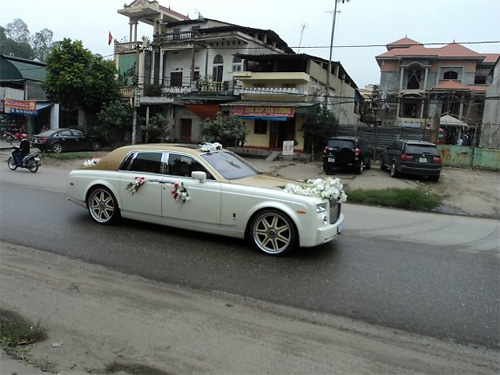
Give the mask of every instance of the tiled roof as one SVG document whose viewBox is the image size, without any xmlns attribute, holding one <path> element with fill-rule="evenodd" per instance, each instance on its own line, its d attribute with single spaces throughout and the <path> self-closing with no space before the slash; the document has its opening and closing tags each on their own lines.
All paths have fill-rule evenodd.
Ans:
<svg viewBox="0 0 500 375">
<path fill-rule="evenodd" d="M 451 43 L 439 48 L 427 48 L 423 46 L 423 44 L 416 42 L 408 38 L 404 38 L 387 45 L 388 51 L 377 56 L 376 59 L 393 59 L 397 57 L 423 57 L 430 58 L 428 57 L 441 58 L 457 58 L 466 59 L 483 60 L 485 57 L 492 58 L 487 56 L 489 54 L 480 54 L 455 42 Z"/>
<path fill-rule="evenodd" d="M 465 90 L 469 91 L 471 88 L 467 86 L 462 85 L 461 83 L 454 80 L 444 80 L 446 81 L 441 81 L 432 89 L 437 90 Z"/>
<path fill-rule="evenodd" d="M 488 53 L 482 55 L 486 56 L 482 63 L 485 64 L 495 64 L 498 59 L 500 58 L 500 54 Z"/>
<path fill-rule="evenodd" d="M 390 50 L 396 48 L 405 48 L 414 45 L 422 45 L 422 44 L 409 38 L 406 37 L 393 42 L 386 45 L 387 49 Z"/>
</svg>

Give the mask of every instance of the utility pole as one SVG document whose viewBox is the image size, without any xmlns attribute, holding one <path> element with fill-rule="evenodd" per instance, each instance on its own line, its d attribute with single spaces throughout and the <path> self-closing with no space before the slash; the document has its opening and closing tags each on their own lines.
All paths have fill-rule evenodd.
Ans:
<svg viewBox="0 0 500 375">
<path fill-rule="evenodd" d="M 136 145 L 137 122 L 137 108 L 140 107 L 140 103 L 139 80 L 139 56 L 140 46 L 137 42 L 136 51 L 136 61 L 133 90 L 133 119 L 132 128 L 131 143 Z"/>
<path fill-rule="evenodd" d="M 334 6 L 333 19 L 331 33 L 330 45 L 329 54 L 328 69 L 326 79 L 326 87 L 325 104 L 325 108 L 327 108 L 328 101 L 330 88 L 330 77 L 332 65 L 332 56 L 333 48 L 334 34 L 336 21 L 337 9 L 338 2 L 340 2 L 344 3 L 350 0 L 334 0 L 335 4 Z"/>
</svg>

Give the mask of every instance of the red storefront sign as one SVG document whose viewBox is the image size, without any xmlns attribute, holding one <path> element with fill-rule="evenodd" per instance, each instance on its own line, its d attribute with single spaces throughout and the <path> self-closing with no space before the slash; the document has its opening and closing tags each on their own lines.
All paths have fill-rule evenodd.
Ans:
<svg viewBox="0 0 500 375">
<path fill-rule="evenodd" d="M 26 101 L 18 100 L 7 98 L 5 98 L 5 112 L 13 114 L 22 114 L 35 115 L 37 114 L 36 105 L 36 101 Z"/>
<path fill-rule="evenodd" d="M 230 108 L 230 114 L 236 116 L 245 116 L 268 117 L 294 117 L 294 107 L 290 106 L 235 106 Z"/>
</svg>

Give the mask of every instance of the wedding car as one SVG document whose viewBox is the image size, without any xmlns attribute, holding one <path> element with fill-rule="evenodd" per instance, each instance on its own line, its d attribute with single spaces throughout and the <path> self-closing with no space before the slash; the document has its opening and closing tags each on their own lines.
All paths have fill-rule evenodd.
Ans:
<svg viewBox="0 0 500 375">
<path fill-rule="evenodd" d="M 219 235 L 248 239 L 256 249 L 270 255 L 282 255 L 297 247 L 313 247 L 330 241 L 343 230 L 344 220 L 340 205 L 347 200 L 340 180 L 331 178 L 300 181 L 288 180 L 261 173 L 243 158 L 215 143 L 200 145 L 156 144 L 133 145 L 117 148 L 101 159 L 91 159 L 69 173 L 68 199 L 86 208 L 95 222 L 102 224 L 110 224 L 124 218 Z"/>
</svg>

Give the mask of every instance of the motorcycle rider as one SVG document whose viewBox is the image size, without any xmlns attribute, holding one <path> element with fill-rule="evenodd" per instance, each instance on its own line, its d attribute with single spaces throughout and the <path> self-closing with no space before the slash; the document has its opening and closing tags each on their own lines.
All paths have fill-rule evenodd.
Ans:
<svg viewBox="0 0 500 375">
<path fill-rule="evenodd" d="M 29 155 L 30 151 L 30 143 L 28 139 L 24 139 L 20 142 L 20 146 L 13 152 L 13 156 L 17 166 L 20 167 L 22 166 L 23 158 L 28 155 Z"/>
</svg>

